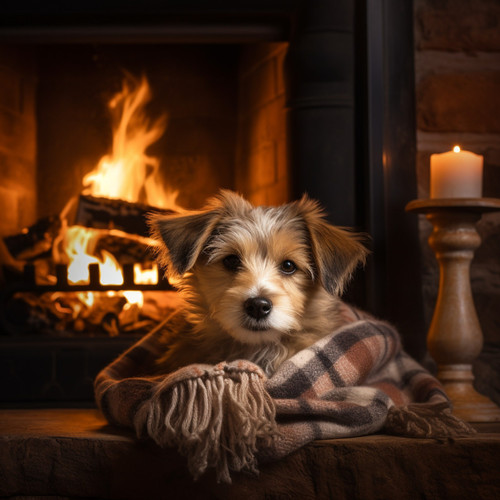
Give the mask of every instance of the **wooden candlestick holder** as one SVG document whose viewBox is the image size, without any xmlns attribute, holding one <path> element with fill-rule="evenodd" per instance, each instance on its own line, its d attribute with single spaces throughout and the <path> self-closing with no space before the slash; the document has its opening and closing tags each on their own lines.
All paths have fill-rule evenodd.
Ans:
<svg viewBox="0 0 500 500">
<path fill-rule="evenodd" d="M 484 212 L 500 211 L 500 200 L 488 198 L 414 200 L 405 207 L 407 211 L 425 214 L 434 227 L 428 241 L 438 261 L 440 270 L 439 290 L 434 312 L 427 339 L 427 347 L 438 367 L 437 377 L 443 385 L 453 404 L 453 413 L 466 421 L 477 422 L 500 421 L 500 408 L 488 398 L 478 393 L 473 386 L 472 364 L 481 352 L 483 341 L 483 336 L 474 305 L 470 282 L 470 266 L 475 250 L 481 245 L 481 239 L 476 229 L 476 224 Z"/>
</svg>

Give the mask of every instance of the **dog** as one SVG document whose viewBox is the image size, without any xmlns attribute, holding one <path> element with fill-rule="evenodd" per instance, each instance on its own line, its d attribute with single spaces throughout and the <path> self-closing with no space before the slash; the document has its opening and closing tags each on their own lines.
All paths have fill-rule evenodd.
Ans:
<svg viewBox="0 0 500 500">
<path fill-rule="evenodd" d="M 305 196 L 301 200 L 275 207 L 255 206 L 233 191 L 224 190 L 210 200 L 204 210 L 168 215 L 153 214 L 149 221 L 153 237 L 158 241 L 157 259 L 164 268 L 168 279 L 177 286 L 184 301 L 184 313 L 190 327 L 167 338 L 168 348 L 158 365 L 166 372 L 194 363 L 215 364 L 222 361 L 245 359 L 254 362 L 269 376 L 287 359 L 333 331 L 340 321 L 338 312 L 341 293 L 357 266 L 365 263 L 368 251 L 363 242 L 364 236 L 329 224 L 317 202 Z"/>
</svg>

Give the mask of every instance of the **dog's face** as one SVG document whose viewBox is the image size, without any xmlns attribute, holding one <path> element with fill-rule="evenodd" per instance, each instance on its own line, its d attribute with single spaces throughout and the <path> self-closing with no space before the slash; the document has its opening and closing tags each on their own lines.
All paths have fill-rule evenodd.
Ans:
<svg viewBox="0 0 500 500">
<path fill-rule="evenodd" d="M 205 254 L 195 265 L 193 273 L 212 316 L 228 333 L 241 342 L 259 344 L 271 341 L 278 341 L 284 333 L 300 329 L 300 319 L 303 312 L 307 292 L 312 284 L 313 269 L 306 234 L 299 221 L 285 216 L 277 209 L 260 209 L 250 209 L 244 217 L 224 217 L 216 227 L 204 249 Z"/>
<path fill-rule="evenodd" d="M 279 342 L 282 336 L 301 331 L 305 310 L 315 288 L 321 287 L 332 295 L 337 295 L 358 263 L 365 258 L 366 250 L 353 234 L 330 225 L 324 220 L 317 204 L 305 198 L 300 201 L 277 207 L 255 207 L 234 193 L 224 190 L 205 210 L 181 215 L 153 217 L 151 223 L 154 232 L 160 241 L 160 259 L 166 266 L 168 276 L 179 279 L 196 310 L 198 322 L 215 321 L 224 333 L 245 344 L 262 344 Z"/>
</svg>

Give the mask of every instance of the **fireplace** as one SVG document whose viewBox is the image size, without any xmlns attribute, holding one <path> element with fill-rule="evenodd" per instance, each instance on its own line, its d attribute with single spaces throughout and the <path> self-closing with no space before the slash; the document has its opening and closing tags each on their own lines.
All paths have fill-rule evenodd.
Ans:
<svg viewBox="0 0 500 500">
<path fill-rule="evenodd" d="M 127 328 L 121 290 L 144 293 L 168 310 L 175 306 L 175 289 L 160 279 L 155 285 L 134 278 L 133 265 L 153 266 L 145 255 L 145 233 L 131 228 L 132 217 L 128 214 L 123 228 L 115 215 L 130 211 L 139 219 L 148 208 L 171 210 L 145 197 L 144 189 L 132 200 L 85 193 L 85 180 L 114 145 L 111 103 L 124 89 L 147 81 L 152 98 L 143 105 L 149 125 L 165 121 L 164 132 L 146 148 L 147 156 L 158 160 L 157 179 L 168 193 L 178 192 L 175 202 L 185 208 L 196 208 L 221 188 L 236 189 L 255 203 L 280 204 L 307 192 L 326 206 L 331 222 L 371 233 L 373 255 L 365 274 L 357 276 L 347 298 L 402 326 L 408 350 L 419 357 L 426 339 L 421 328 L 418 265 L 407 266 L 406 261 L 418 263 L 415 220 L 404 217 L 404 204 L 415 196 L 412 98 L 411 41 L 411 8 L 383 2 L 316 1 L 310 2 L 275 0 L 266 2 L 220 2 L 209 8 L 202 2 L 148 2 L 138 10 L 126 7 L 105 9 L 92 2 L 55 10 L 22 12 L 11 6 L 0 27 L 0 62 L 4 101 L 0 114 L 4 123 L 0 146 L 5 173 L 2 186 L 5 219 L 0 227 L 6 248 L 1 309 L 1 399 L 4 406 L 41 405 L 91 405 L 93 376 L 106 364 L 145 333 L 140 329 L 155 327 L 151 317 L 137 316 L 139 327 Z M 18 259 L 10 244 L 23 238 L 23 227 L 34 226 L 33 233 L 60 235 L 60 213 L 68 215 L 68 224 L 79 223 L 110 234 L 98 240 L 102 247 L 115 249 L 123 277 L 120 285 L 102 283 L 100 266 L 92 263 L 85 283 L 68 283 L 66 260 L 46 264 L 53 276 L 51 283 L 35 281 L 36 267 L 37 255 Z M 69 294 L 98 292 L 109 299 L 109 310 L 102 310 L 96 325 L 84 319 L 41 324 L 36 322 L 41 292 L 48 293 L 49 306 L 67 307 Z M 30 294 L 30 300 L 12 300 L 18 291 Z M 397 122 L 397 137 L 391 130 Z"/>
</svg>

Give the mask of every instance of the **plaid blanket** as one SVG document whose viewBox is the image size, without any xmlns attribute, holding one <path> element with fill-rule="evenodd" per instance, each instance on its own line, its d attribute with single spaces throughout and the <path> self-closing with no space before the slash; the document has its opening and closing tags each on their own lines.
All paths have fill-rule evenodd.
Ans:
<svg viewBox="0 0 500 500">
<path fill-rule="evenodd" d="M 215 467 L 219 480 L 230 482 L 230 471 L 249 470 L 256 471 L 259 462 L 279 459 L 313 440 L 364 435 L 381 431 L 412 437 L 456 437 L 474 432 L 470 426 L 452 415 L 449 401 L 439 382 L 403 351 L 397 331 L 390 324 L 376 320 L 344 304 L 344 325 L 283 363 L 271 377 L 267 378 L 259 367 L 246 360 L 222 362 L 217 365 L 191 365 L 167 374 L 155 373 L 156 360 L 164 353 L 169 334 L 190 327 L 181 312 L 176 313 L 99 373 L 95 382 L 96 401 L 109 423 L 134 428 L 138 436 L 152 438 L 161 446 L 175 446 L 186 456 L 191 473 L 196 478 L 209 467 Z"/>
</svg>

